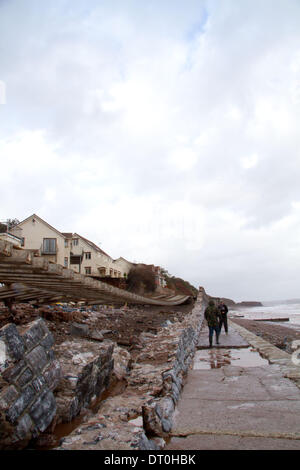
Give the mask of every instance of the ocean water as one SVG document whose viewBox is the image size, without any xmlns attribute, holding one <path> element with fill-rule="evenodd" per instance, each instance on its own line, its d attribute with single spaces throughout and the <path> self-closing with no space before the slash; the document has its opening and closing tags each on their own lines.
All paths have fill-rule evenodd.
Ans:
<svg viewBox="0 0 300 470">
<path fill-rule="evenodd" d="M 229 310 L 229 316 L 237 316 L 242 315 L 246 319 L 265 319 L 270 318 L 274 319 L 279 318 L 289 318 L 289 321 L 279 322 L 272 322 L 273 324 L 277 324 L 296 329 L 300 331 L 300 303 L 290 304 L 281 303 L 275 304 L 270 305 L 266 303 L 261 307 L 245 308 L 241 308 L 234 310 Z"/>
</svg>

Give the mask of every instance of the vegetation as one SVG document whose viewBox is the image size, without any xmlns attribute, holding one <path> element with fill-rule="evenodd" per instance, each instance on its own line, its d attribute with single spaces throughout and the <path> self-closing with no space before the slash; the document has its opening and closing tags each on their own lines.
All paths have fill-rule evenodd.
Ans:
<svg viewBox="0 0 300 470">
<path fill-rule="evenodd" d="M 155 273 L 150 269 L 145 266 L 135 266 L 128 272 L 127 282 L 128 290 L 135 293 L 139 293 L 146 292 L 150 293 L 155 291 L 156 287 L 155 277 Z"/>
<path fill-rule="evenodd" d="M 20 221 L 19 220 L 15 218 L 16 219 L 8 219 L 4 222 L 0 222 L 0 233 L 4 233 L 8 232 L 14 227 L 20 223 Z"/>
<path fill-rule="evenodd" d="M 197 296 L 198 290 L 187 281 L 184 280 L 178 277 L 172 276 L 169 274 L 167 270 L 163 269 L 162 268 L 162 273 L 164 278 L 166 282 L 166 287 L 175 291 L 177 295 L 178 294 L 190 295 L 194 297 Z"/>
<path fill-rule="evenodd" d="M 7 219 L 7 221 L 5 222 L 7 226 L 7 230 L 9 231 L 14 227 L 20 223 L 20 221 L 19 220 L 15 218 L 16 219 Z"/>
<path fill-rule="evenodd" d="M 7 225 L 4 223 L 0 223 L 0 233 L 6 233 L 7 231 Z"/>
</svg>

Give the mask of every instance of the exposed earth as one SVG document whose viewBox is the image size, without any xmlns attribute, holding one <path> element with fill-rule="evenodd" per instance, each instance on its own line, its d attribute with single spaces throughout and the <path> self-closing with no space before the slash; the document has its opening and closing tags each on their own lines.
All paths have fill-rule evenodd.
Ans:
<svg viewBox="0 0 300 470">
<path fill-rule="evenodd" d="M 81 307 L 81 311 L 75 307 L 55 305 L 47 305 L 36 308 L 29 304 L 18 304 L 13 307 L 14 310 L 13 321 L 16 325 L 21 327 L 38 317 L 42 317 L 46 322 L 49 329 L 53 335 L 57 345 L 70 339 L 70 325 L 74 322 L 78 324 L 87 325 L 93 330 L 101 331 L 104 339 L 109 339 L 115 342 L 120 346 L 129 350 L 133 361 L 141 351 L 141 345 L 139 341 L 139 337 L 141 333 L 151 334 L 156 334 L 159 328 L 168 322 L 181 322 L 187 314 L 192 311 L 194 302 L 186 305 L 172 306 L 153 306 L 145 305 L 128 307 L 127 305 L 120 307 L 116 307 L 112 305 L 89 307 Z M 12 321 L 7 308 L 0 304 L 0 328 Z M 164 362 L 165 357 L 156 357 L 157 363 Z"/>
</svg>

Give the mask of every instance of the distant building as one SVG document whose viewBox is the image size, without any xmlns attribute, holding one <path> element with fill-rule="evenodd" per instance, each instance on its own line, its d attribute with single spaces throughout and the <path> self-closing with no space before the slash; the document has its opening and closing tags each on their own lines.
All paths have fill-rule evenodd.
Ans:
<svg viewBox="0 0 300 470">
<path fill-rule="evenodd" d="M 155 282 L 158 287 L 163 287 L 163 289 L 166 285 L 166 282 L 163 276 L 161 271 L 161 267 L 153 265 L 148 265 L 143 263 L 140 263 L 136 264 L 133 265 L 137 266 L 141 266 L 151 271 L 155 274 Z"/>
</svg>

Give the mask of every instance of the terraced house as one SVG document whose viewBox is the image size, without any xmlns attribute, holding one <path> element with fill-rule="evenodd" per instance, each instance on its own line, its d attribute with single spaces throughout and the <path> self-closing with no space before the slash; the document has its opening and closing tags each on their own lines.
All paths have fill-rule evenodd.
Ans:
<svg viewBox="0 0 300 470">
<path fill-rule="evenodd" d="M 49 260 L 64 266 L 82 274 L 97 277 L 126 277 L 132 265 L 130 262 L 121 257 L 115 261 L 95 244 L 84 237 L 76 233 L 66 232 L 62 233 L 35 214 L 34 214 L 21 222 L 11 230 L 11 233 L 21 239 L 23 247 L 37 252 Z"/>
</svg>

